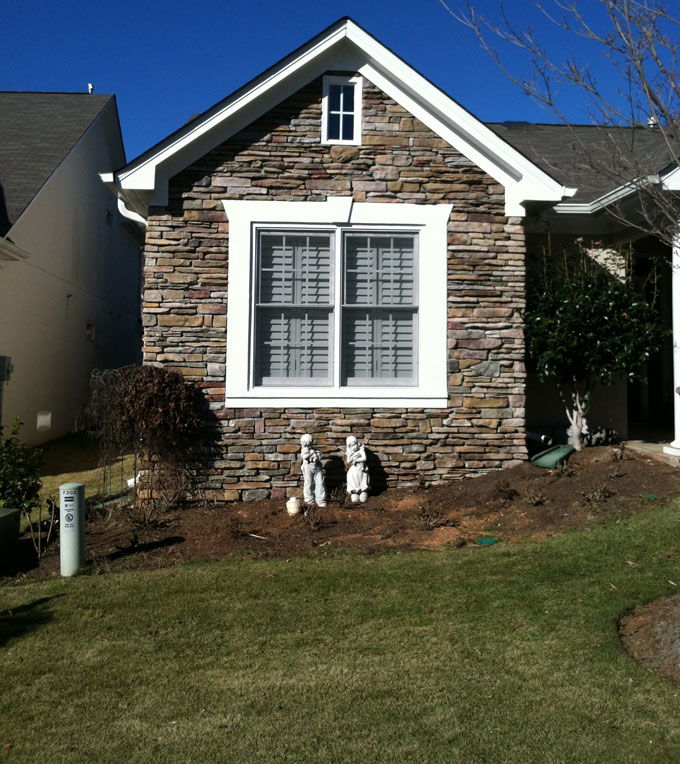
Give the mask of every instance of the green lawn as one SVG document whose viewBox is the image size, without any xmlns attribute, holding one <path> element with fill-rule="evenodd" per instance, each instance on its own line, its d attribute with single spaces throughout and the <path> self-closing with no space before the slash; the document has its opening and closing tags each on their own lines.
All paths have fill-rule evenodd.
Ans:
<svg viewBox="0 0 680 764">
<path fill-rule="evenodd" d="M 619 645 L 616 629 L 618 616 L 634 605 L 678 590 L 668 580 L 680 582 L 680 504 L 599 529 L 535 544 L 416 554 L 235 562 L 177 567 L 158 571 L 60 580 L 0 587 L 0 762 L 205 762 L 209 761 L 438 762 L 655 762 L 680 760 L 679 687 L 665 683 L 632 662 Z"/>
<path fill-rule="evenodd" d="M 132 455 L 126 455 L 112 467 L 110 477 L 111 485 L 104 485 L 104 469 L 99 464 L 99 454 L 95 446 L 83 432 L 66 436 L 41 446 L 42 463 L 40 473 L 42 485 L 41 498 L 45 503 L 48 498 L 58 502 L 60 485 L 67 482 L 81 482 L 85 484 L 85 492 L 88 499 L 106 494 L 117 494 L 126 488 L 126 481 L 134 476 L 134 461 Z"/>
</svg>

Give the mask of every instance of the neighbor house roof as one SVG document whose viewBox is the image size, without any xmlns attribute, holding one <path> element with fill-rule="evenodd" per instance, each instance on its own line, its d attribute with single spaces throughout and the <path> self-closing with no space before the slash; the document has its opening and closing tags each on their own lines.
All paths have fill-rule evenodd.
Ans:
<svg viewBox="0 0 680 764">
<path fill-rule="evenodd" d="M 40 189 L 67 155 L 104 107 L 115 96 L 109 95 L 78 93 L 0 92 L 0 236 L 5 236 Z"/>
<path fill-rule="evenodd" d="M 667 168 L 672 159 L 667 143 L 667 136 L 659 130 L 646 127 L 619 127 L 584 125 L 536 124 L 525 122 L 486 123 L 497 134 L 536 164 L 563 184 L 577 188 L 577 193 L 570 199 L 570 203 L 590 203 L 603 197 L 625 183 L 653 173 L 660 173 Z"/>
</svg>

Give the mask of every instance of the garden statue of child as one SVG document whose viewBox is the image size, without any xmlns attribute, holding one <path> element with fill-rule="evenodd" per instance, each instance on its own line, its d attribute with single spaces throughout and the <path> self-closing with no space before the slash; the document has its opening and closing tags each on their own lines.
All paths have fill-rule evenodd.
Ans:
<svg viewBox="0 0 680 764">
<path fill-rule="evenodd" d="M 348 436 L 346 440 L 347 493 L 351 495 L 351 503 L 366 502 L 370 483 L 365 448 L 354 436 Z"/>
<path fill-rule="evenodd" d="M 326 507 L 325 473 L 322 465 L 320 452 L 314 448 L 314 441 L 312 435 L 304 434 L 301 438 L 301 451 L 300 455 L 302 472 L 304 480 L 303 493 L 305 503 L 309 505 L 315 504 L 319 507 Z"/>
</svg>

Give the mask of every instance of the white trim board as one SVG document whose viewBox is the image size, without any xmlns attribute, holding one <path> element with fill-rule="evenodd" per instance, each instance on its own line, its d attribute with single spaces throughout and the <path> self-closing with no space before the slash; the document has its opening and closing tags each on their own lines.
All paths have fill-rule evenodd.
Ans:
<svg viewBox="0 0 680 764">
<path fill-rule="evenodd" d="M 680 172 L 677 168 L 662 178 L 657 175 L 652 175 L 624 184 L 610 191 L 590 202 L 563 202 L 554 206 L 554 211 L 559 214 L 592 214 L 602 210 L 609 206 L 630 196 L 645 186 L 661 184 L 663 189 L 673 191 L 680 190 Z"/>
<path fill-rule="evenodd" d="M 324 202 L 222 201 L 230 225 L 226 366 L 226 407 L 363 407 L 419 407 L 442 408 L 447 406 L 447 225 L 452 208 L 450 204 L 430 205 L 353 202 L 352 197 L 330 197 Z M 376 226 L 418 228 L 420 244 L 418 291 L 418 384 L 413 386 L 294 386 L 284 387 L 256 386 L 252 385 L 251 308 L 253 269 L 253 232 L 257 224 L 276 225 Z M 240 327 L 238 331 L 230 331 L 230 327 Z"/>
<path fill-rule="evenodd" d="M 6 238 L 0 238 L 0 261 L 19 261 L 29 257 L 29 253 L 14 244 Z"/>
<path fill-rule="evenodd" d="M 117 172 L 109 183 L 125 195 L 127 191 L 149 192 L 149 205 L 167 204 L 167 186 L 170 178 L 248 125 L 284 99 L 327 71 L 355 71 L 367 78 L 504 187 L 506 194 L 506 214 L 516 216 L 525 215 L 523 203 L 529 201 L 557 202 L 574 194 L 576 189 L 563 186 L 533 163 L 350 19 L 342 19 L 244 88 L 209 110 L 203 118 L 193 121 Z"/>
</svg>

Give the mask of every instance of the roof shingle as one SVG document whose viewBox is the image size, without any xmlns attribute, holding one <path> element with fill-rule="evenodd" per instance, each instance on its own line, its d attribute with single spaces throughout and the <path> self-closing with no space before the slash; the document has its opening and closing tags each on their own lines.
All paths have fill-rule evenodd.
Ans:
<svg viewBox="0 0 680 764">
<path fill-rule="evenodd" d="M 522 122 L 486 123 L 499 136 L 563 185 L 578 188 L 577 193 L 569 202 L 588 203 L 638 177 L 662 172 L 674 159 L 662 132 L 644 127 L 617 127 L 582 125 L 538 124 Z"/>
<path fill-rule="evenodd" d="M 113 96 L 109 95 L 80 93 L 0 92 L 0 236 L 4 236 L 95 118 Z"/>
</svg>

